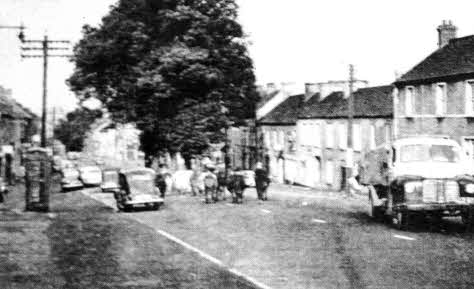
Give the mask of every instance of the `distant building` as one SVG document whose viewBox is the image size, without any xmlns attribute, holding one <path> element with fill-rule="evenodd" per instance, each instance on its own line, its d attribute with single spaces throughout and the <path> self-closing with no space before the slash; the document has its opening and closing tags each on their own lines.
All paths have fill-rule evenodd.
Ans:
<svg viewBox="0 0 474 289">
<path fill-rule="evenodd" d="M 318 91 L 310 97 L 307 96 L 298 116 L 297 126 L 298 172 L 295 182 L 309 187 L 326 188 L 337 190 L 342 189 L 346 178 L 345 174 L 346 160 L 348 145 L 348 95 L 342 91 L 335 91 L 326 96 L 324 92 Z M 352 145 L 354 153 L 354 161 L 357 162 L 365 152 L 391 139 L 391 131 L 393 111 L 392 92 L 392 86 L 363 87 L 354 92 L 354 118 L 352 128 Z M 314 92 L 307 89 L 309 93 Z"/>
<path fill-rule="evenodd" d="M 106 117 L 98 120 L 92 125 L 84 143 L 85 144 L 84 151 L 90 156 L 102 159 L 109 165 L 133 164 L 137 164 L 143 165 L 143 154 L 139 149 L 139 137 L 140 131 L 135 128 L 132 124 L 114 124 Z"/>
<path fill-rule="evenodd" d="M 422 61 L 398 79 L 394 84 L 396 88 L 395 99 L 395 137 L 402 137 L 422 134 L 427 135 L 447 135 L 460 143 L 470 158 L 472 171 L 474 174 L 474 35 L 460 38 L 456 38 L 457 28 L 449 21 L 445 21 L 437 28 L 438 34 L 438 48 Z"/>
<path fill-rule="evenodd" d="M 265 165 L 269 170 L 270 174 L 274 181 L 281 183 L 287 182 L 292 183 L 296 177 L 296 125 L 300 104 L 303 100 L 304 94 L 290 96 L 283 101 L 266 115 L 258 121 L 259 129 L 262 137 L 260 141 L 263 147 L 263 161 Z"/>
</svg>

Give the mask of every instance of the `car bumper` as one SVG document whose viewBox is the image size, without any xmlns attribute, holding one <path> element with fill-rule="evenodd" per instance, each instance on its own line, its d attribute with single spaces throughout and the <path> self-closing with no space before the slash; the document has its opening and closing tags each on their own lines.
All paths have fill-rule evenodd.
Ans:
<svg viewBox="0 0 474 289">
<path fill-rule="evenodd" d="M 85 185 L 90 185 L 99 186 L 102 182 L 101 180 L 93 179 L 82 179 L 82 183 Z"/>
<path fill-rule="evenodd" d="M 470 209 L 474 209 L 474 205 L 472 204 L 447 203 L 444 204 L 430 203 L 432 204 L 406 204 L 394 206 L 394 211 L 403 211 L 435 213 L 443 213 L 447 215 L 456 215 L 456 214 Z"/>
<path fill-rule="evenodd" d="M 126 205 L 142 205 L 149 204 L 154 203 L 152 204 L 160 203 L 164 203 L 164 199 L 160 197 L 156 196 L 146 195 L 140 195 L 132 198 L 132 200 L 125 200 L 124 203 Z"/>
<path fill-rule="evenodd" d="M 61 182 L 61 186 L 64 188 L 76 188 L 83 187 L 83 183 L 80 181 L 71 181 L 67 182 Z"/>
</svg>

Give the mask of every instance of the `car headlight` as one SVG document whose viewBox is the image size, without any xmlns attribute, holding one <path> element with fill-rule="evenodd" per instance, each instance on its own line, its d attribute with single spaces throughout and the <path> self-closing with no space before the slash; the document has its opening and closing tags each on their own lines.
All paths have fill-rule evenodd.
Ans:
<svg viewBox="0 0 474 289">
<path fill-rule="evenodd" d="M 410 194 L 416 192 L 416 191 L 420 191 L 422 187 L 422 182 L 416 181 L 411 181 L 413 182 L 408 182 L 404 184 L 404 188 L 405 192 Z"/>
<path fill-rule="evenodd" d="M 474 184 L 467 184 L 465 187 L 465 192 L 470 194 L 474 194 Z"/>
</svg>

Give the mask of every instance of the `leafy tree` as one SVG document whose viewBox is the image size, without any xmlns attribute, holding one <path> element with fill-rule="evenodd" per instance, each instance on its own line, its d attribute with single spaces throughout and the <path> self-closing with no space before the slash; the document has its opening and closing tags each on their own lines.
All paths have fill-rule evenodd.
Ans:
<svg viewBox="0 0 474 289">
<path fill-rule="evenodd" d="M 180 151 L 186 156 L 202 153 L 211 143 L 223 141 L 223 129 L 230 120 L 235 122 L 254 116 L 257 97 L 252 61 L 248 55 L 241 26 L 236 20 L 238 8 L 234 0 L 120 0 L 103 19 L 99 27 L 83 26 L 83 37 L 75 47 L 74 52 L 75 71 L 68 81 L 70 86 L 78 95 L 81 101 L 93 97 L 99 99 L 111 114 L 114 120 L 120 122 L 134 122 L 142 132 L 141 140 L 142 148 L 149 156 L 161 151 Z"/>
<path fill-rule="evenodd" d="M 80 107 L 66 115 L 66 119 L 60 120 L 59 124 L 54 128 L 55 137 L 65 145 L 67 151 L 81 151 L 84 144 L 84 140 L 89 129 L 91 125 L 94 121 L 102 116 L 102 112 L 98 110 L 89 109 L 84 107 Z"/>
</svg>

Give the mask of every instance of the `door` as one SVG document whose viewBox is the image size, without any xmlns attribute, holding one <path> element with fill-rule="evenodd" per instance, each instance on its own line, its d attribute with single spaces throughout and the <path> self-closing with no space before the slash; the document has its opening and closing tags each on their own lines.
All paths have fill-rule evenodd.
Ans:
<svg viewBox="0 0 474 289">
<path fill-rule="evenodd" d="M 284 183 L 284 173 L 285 175 L 284 169 L 285 171 L 284 164 L 284 160 L 283 158 L 279 158 L 277 161 L 277 168 L 278 166 L 277 175 L 277 179 L 278 183 Z"/>
<path fill-rule="evenodd" d="M 317 157 L 312 157 L 308 160 L 307 164 L 306 175 L 305 173 L 306 178 L 305 183 L 309 186 L 314 187 L 320 184 L 320 175 L 321 171 L 319 158 Z"/>
</svg>

